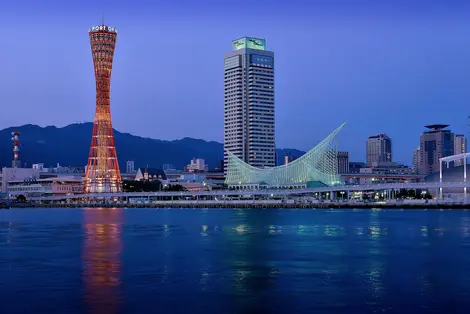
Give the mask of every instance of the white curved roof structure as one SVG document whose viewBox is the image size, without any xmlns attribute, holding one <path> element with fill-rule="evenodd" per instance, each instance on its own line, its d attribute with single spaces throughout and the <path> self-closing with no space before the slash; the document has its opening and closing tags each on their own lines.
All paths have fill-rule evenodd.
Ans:
<svg viewBox="0 0 470 314">
<path fill-rule="evenodd" d="M 337 173 L 337 150 L 333 140 L 346 123 L 343 123 L 318 144 L 306 153 L 297 159 L 286 165 L 269 168 L 257 168 L 249 165 L 227 150 L 228 156 L 227 173 L 225 183 L 229 185 L 251 184 L 286 185 L 313 182 L 320 182 L 327 185 L 334 185 L 340 182 Z"/>
<path fill-rule="evenodd" d="M 463 153 L 461 154 L 453 155 L 445 157 L 440 158 L 440 161 L 448 162 L 458 160 L 466 159 L 470 159 L 470 153 Z"/>
</svg>

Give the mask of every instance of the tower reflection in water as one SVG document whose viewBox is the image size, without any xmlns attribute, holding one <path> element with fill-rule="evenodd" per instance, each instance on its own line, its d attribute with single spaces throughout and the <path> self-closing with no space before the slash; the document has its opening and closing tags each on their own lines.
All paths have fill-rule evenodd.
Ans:
<svg viewBox="0 0 470 314">
<path fill-rule="evenodd" d="M 121 263 L 121 241 L 122 209 L 91 209 L 84 209 L 83 226 L 84 231 L 83 266 L 83 279 L 85 287 L 85 300 L 91 313 L 117 313 L 121 298 L 120 293 L 121 279 L 120 281 Z"/>
</svg>

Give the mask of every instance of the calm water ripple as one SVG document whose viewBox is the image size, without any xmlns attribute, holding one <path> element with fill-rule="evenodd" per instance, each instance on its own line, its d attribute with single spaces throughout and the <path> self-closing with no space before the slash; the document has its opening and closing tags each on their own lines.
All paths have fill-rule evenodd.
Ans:
<svg viewBox="0 0 470 314">
<path fill-rule="evenodd" d="M 0 211 L 0 313 L 329 313 L 467 313 L 470 305 L 470 211 L 361 210 L 300 210 L 100 209 L 16 209 Z"/>
</svg>

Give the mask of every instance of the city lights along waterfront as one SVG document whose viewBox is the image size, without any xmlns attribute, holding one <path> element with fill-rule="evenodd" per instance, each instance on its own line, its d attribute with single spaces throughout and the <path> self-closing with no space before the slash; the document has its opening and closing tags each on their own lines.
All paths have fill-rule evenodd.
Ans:
<svg viewBox="0 0 470 314">
<path fill-rule="evenodd" d="M 224 142 L 220 148 L 218 166 L 209 168 L 201 156 L 194 157 L 186 167 L 177 169 L 170 164 L 158 165 L 141 162 L 136 170 L 134 160 L 126 160 L 126 174 L 120 171 L 111 114 L 111 80 L 118 29 L 103 23 L 88 29 L 95 77 L 96 94 L 95 111 L 88 160 L 85 167 L 76 166 L 47 168 L 41 161 L 28 167 L 19 160 L 19 130 L 12 131 L 13 149 L 12 168 L 2 168 L 0 208 L 25 207 L 200 207 L 306 208 L 345 207 L 417 207 L 426 208 L 453 207 L 469 207 L 467 173 L 466 139 L 464 135 L 451 132 L 448 124 L 430 124 L 420 137 L 420 146 L 413 151 L 413 168 L 393 161 L 392 139 L 385 133 L 369 136 L 366 142 L 366 162 L 349 162 L 349 152 L 338 151 L 337 140 L 346 123 L 341 123 L 317 144 L 307 151 L 296 156 L 284 155 L 284 163 L 279 164 L 275 142 L 275 65 L 274 52 L 267 49 L 267 39 L 245 36 L 232 41 L 232 51 L 225 54 L 223 71 L 224 89 L 223 107 L 224 115 Z M 151 145 L 153 141 L 147 141 L 145 145 L 133 148 L 132 156 L 146 154 L 146 145 Z M 183 144 L 183 150 L 198 151 L 190 148 L 198 143 Z M 180 152 L 173 147 L 167 147 L 171 151 Z"/>
</svg>

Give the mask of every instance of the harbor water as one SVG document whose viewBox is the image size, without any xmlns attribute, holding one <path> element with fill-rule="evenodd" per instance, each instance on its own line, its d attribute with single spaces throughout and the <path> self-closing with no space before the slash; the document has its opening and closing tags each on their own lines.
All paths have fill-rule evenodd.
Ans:
<svg viewBox="0 0 470 314">
<path fill-rule="evenodd" d="M 23 208 L 0 211 L 0 313 L 284 313 L 468 313 L 470 306 L 470 210 L 281 209 L 125 209 Z"/>
</svg>

